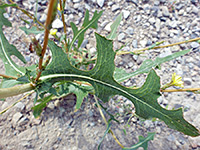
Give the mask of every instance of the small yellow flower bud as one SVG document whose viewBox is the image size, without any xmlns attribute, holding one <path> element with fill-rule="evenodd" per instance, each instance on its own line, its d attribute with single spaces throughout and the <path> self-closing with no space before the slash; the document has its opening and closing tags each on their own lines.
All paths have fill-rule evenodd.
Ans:
<svg viewBox="0 0 200 150">
<path fill-rule="evenodd" d="M 172 86 L 184 87 L 183 83 L 184 84 L 183 80 L 182 82 L 182 77 L 178 75 L 177 76 L 175 72 L 172 76 L 171 83 Z"/>
<path fill-rule="evenodd" d="M 50 32 L 51 35 L 56 35 L 57 31 L 57 29 L 51 29 Z"/>
<path fill-rule="evenodd" d="M 61 11 L 60 4 L 58 2 L 57 8 L 60 12 Z"/>
</svg>

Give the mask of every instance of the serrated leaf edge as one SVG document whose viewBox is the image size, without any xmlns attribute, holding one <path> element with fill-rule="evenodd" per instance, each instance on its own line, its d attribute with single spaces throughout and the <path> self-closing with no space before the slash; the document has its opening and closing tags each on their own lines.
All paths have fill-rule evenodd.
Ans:
<svg viewBox="0 0 200 150">
<path fill-rule="evenodd" d="M 18 72 L 23 75 L 26 75 L 24 73 L 15 67 L 15 66 L 10 59 L 5 50 L 3 45 L 4 45 L 0 34 L 0 42 L 3 53 L 11 67 L 17 72 Z"/>
</svg>

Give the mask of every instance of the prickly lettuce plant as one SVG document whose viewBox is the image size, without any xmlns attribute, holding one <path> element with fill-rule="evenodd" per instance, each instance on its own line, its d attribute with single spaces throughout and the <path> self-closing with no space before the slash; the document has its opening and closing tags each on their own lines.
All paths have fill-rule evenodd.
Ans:
<svg viewBox="0 0 200 150">
<path fill-rule="evenodd" d="M 18 66 L 11 58 L 13 54 L 20 60 L 25 63 L 25 59 L 17 49 L 7 41 L 3 32 L 3 26 L 10 27 L 13 25 L 4 17 L 5 7 L 18 7 L 15 3 L 10 4 L 2 3 L 0 6 L 0 58 L 3 60 L 5 68 L 5 74 L 0 74 L 2 78 L 0 92 L 0 98 L 11 96 L 34 90 L 36 93 L 36 97 L 33 104 L 37 103 L 33 108 L 34 117 L 39 117 L 42 111 L 46 106 L 49 101 L 56 97 L 62 97 L 72 93 L 77 94 L 76 111 L 80 108 L 83 100 L 90 92 L 104 102 L 108 102 L 111 97 L 115 95 L 121 95 L 127 98 L 134 104 L 137 115 L 145 119 L 158 118 L 163 121 L 171 128 L 190 136 L 199 136 L 200 132 L 192 125 L 183 118 L 183 112 L 182 108 L 174 110 L 168 110 L 160 106 L 157 100 L 161 95 L 160 77 L 156 73 L 155 68 L 163 63 L 188 53 L 191 50 L 184 50 L 162 58 L 156 58 L 156 61 L 148 60 L 144 61 L 140 68 L 136 71 L 128 74 L 123 70 L 115 67 L 114 60 L 117 52 L 113 50 L 113 40 L 116 36 L 116 30 L 120 22 L 122 16 L 121 13 L 111 27 L 112 31 L 106 38 L 98 33 L 95 33 L 97 54 L 95 66 L 89 70 L 82 70 L 78 68 L 82 65 L 88 66 L 88 62 L 93 63 L 95 61 L 86 61 L 87 63 L 83 63 L 85 58 L 81 56 L 82 60 L 76 59 L 80 50 L 80 46 L 84 39 L 85 32 L 90 28 L 97 29 L 98 25 L 98 19 L 102 16 L 102 11 L 100 12 L 95 11 L 91 19 L 89 19 L 89 11 L 86 10 L 84 21 L 80 29 L 73 23 L 70 24 L 73 31 L 73 39 L 68 39 L 66 35 L 66 27 L 64 24 L 64 33 L 61 39 L 57 39 L 57 43 L 48 38 L 51 29 L 51 25 L 56 16 L 57 0 L 51 0 L 49 6 L 48 14 L 45 26 L 43 25 L 43 30 L 40 30 L 34 27 L 29 29 L 22 27 L 21 29 L 28 34 L 31 33 L 37 34 L 43 32 L 45 32 L 43 47 L 34 37 L 32 40 L 33 46 L 39 58 L 39 62 L 37 66 L 34 65 L 29 67 Z M 145 82 L 142 87 L 135 89 L 129 88 L 121 85 L 120 82 L 143 73 L 147 73 L 147 77 Z M 123 150 L 128 149 L 135 150 L 140 147 L 147 149 L 148 141 L 153 139 L 154 133 L 149 133 L 147 137 L 139 137 L 139 142 L 135 145 L 129 148 L 120 145 Z M 113 132 L 110 128 L 110 122 L 107 122 L 107 128 L 105 135 Z M 51 56 L 44 57 L 47 45 L 51 52 Z M 63 15 L 64 1 L 58 5 L 62 15 Z M 152 49 L 158 45 L 157 43 L 150 48 Z M 75 63 L 72 64 L 73 59 Z M 64 17 L 62 19 L 64 23 Z M 98 105 L 100 109 L 102 107 Z"/>
</svg>

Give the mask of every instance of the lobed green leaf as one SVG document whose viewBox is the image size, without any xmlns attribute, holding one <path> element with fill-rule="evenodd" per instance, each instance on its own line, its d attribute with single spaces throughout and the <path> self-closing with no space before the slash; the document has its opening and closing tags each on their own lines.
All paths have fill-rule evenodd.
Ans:
<svg viewBox="0 0 200 150">
<path fill-rule="evenodd" d="M 143 149 L 146 150 L 147 150 L 148 146 L 148 143 L 149 141 L 154 139 L 154 137 L 155 133 L 148 133 L 148 135 L 145 139 L 143 136 L 139 136 L 139 142 L 136 144 L 130 147 L 126 147 L 121 150 L 136 150 L 141 147 L 145 148 Z"/>
<path fill-rule="evenodd" d="M 124 87 L 114 80 L 113 76 L 115 68 L 114 59 L 116 54 L 113 50 L 113 44 L 111 40 L 108 40 L 96 33 L 97 49 L 97 59 L 95 67 L 91 70 L 87 71 L 83 71 L 78 69 L 71 65 L 69 60 L 67 54 L 52 41 L 49 41 L 49 46 L 52 53 L 52 60 L 43 73 L 40 81 L 46 83 L 51 82 L 55 82 L 65 80 L 79 80 L 89 82 L 93 86 L 95 91 L 95 95 L 101 99 L 105 102 L 107 102 L 111 96 L 117 95 L 121 95 L 129 99 L 134 105 L 136 109 L 136 114 L 142 118 L 147 119 L 156 117 L 164 121 L 170 128 L 175 129 L 187 135 L 193 136 L 197 136 L 200 134 L 198 130 L 192 125 L 186 121 L 183 117 L 183 113 L 182 109 L 172 110 L 167 110 L 163 108 L 158 104 L 157 99 L 160 95 L 160 79 L 154 70 L 151 70 L 144 84 L 141 88 L 137 89 L 132 89 Z"/>
</svg>

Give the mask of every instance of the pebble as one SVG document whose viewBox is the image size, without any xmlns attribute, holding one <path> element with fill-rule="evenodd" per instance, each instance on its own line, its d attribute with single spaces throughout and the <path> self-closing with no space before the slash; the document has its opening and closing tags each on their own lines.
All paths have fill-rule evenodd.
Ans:
<svg viewBox="0 0 200 150">
<path fill-rule="evenodd" d="M 52 28 L 57 28 L 55 29 L 63 28 L 63 22 L 59 19 L 58 18 L 54 20 L 52 24 Z"/>
<path fill-rule="evenodd" d="M 111 28 L 112 22 L 108 23 L 105 27 L 105 30 L 109 32 L 111 31 Z"/>
<path fill-rule="evenodd" d="M 23 114 L 19 112 L 17 112 L 13 115 L 12 120 L 13 124 L 15 125 L 23 116 Z"/>
<path fill-rule="evenodd" d="M 112 11 L 114 12 L 120 9 L 120 6 L 115 4 L 115 5 L 112 6 Z"/>
<path fill-rule="evenodd" d="M 25 58 L 26 62 L 30 62 L 31 61 L 31 57 L 29 56 L 25 56 Z"/>
<path fill-rule="evenodd" d="M 167 6 L 163 6 L 162 11 L 163 16 L 165 17 L 169 17 L 170 15 L 169 11 Z"/>
<path fill-rule="evenodd" d="M 128 27 L 126 30 L 126 34 L 131 35 L 135 34 L 134 33 L 134 29 L 132 27 Z"/>
<path fill-rule="evenodd" d="M 124 40 L 126 35 L 124 34 L 126 33 L 120 33 L 118 36 L 118 41 L 120 41 Z"/>
<path fill-rule="evenodd" d="M 167 138 L 167 140 L 172 142 L 175 141 L 175 136 L 172 134 L 170 134 Z"/>
<path fill-rule="evenodd" d="M 195 48 L 199 48 L 200 44 L 197 42 L 192 42 L 190 45 L 191 47 L 195 49 Z"/>
<path fill-rule="evenodd" d="M 73 0 L 73 3 L 79 3 L 83 0 Z"/>
<path fill-rule="evenodd" d="M 124 10 L 122 10 L 123 15 L 124 19 L 127 19 L 130 15 L 130 11 Z"/>
<path fill-rule="evenodd" d="M 133 48 L 138 48 L 137 44 L 138 44 L 137 40 L 133 40 L 132 43 Z"/>
<path fill-rule="evenodd" d="M 127 2 L 131 2 L 137 6 L 139 5 L 139 0 L 126 0 Z"/>
<path fill-rule="evenodd" d="M 46 14 L 42 14 L 39 20 L 43 23 L 46 21 L 47 15 Z"/>
<path fill-rule="evenodd" d="M 144 47 L 146 46 L 147 42 L 147 40 L 141 40 L 140 43 L 141 46 Z"/>
<path fill-rule="evenodd" d="M 192 14 L 193 13 L 197 15 L 199 13 L 199 9 L 197 7 L 193 6 L 192 10 Z"/>
<path fill-rule="evenodd" d="M 155 25 L 157 33 L 158 31 L 159 33 L 161 26 L 160 28 L 161 23 L 160 19 L 157 18 L 156 21 Z"/>
<path fill-rule="evenodd" d="M 192 83 L 192 79 L 190 78 L 184 78 L 184 84 L 187 85 L 191 85 Z"/>
<path fill-rule="evenodd" d="M 97 0 L 97 2 L 98 6 L 103 7 L 105 0 Z"/>
<path fill-rule="evenodd" d="M 153 25 L 156 21 L 154 17 L 151 18 L 147 21 L 151 22 L 149 23 Z"/>
<path fill-rule="evenodd" d="M 21 111 L 25 109 L 25 107 L 24 103 L 20 102 L 19 102 L 14 106 L 20 109 Z"/>
<path fill-rule="evenodd" d="M 83 48 L 85 48 L 88 43 L 89 43 L 88 39 L 84 39 L 80 47 Z"/>
</svg>

